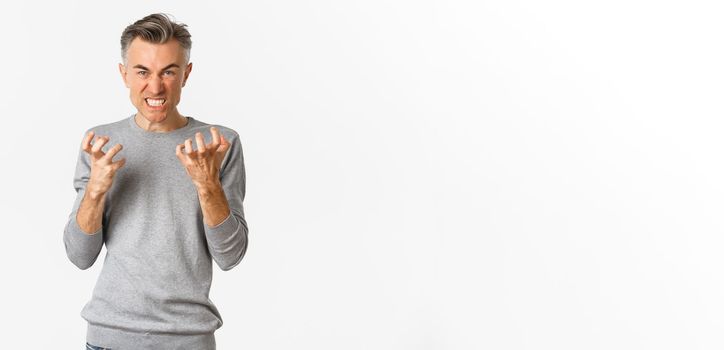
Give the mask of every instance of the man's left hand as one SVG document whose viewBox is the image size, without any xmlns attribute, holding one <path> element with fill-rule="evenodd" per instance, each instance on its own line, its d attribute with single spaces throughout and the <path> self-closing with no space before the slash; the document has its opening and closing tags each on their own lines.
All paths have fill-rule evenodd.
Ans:
<svg viewBox="0 0 724 350">
<path fill-rule="evenodd" d="M 205 145 L 203 135 L 200 131 L 195 134 L 197 149 L 193 150 L 191 138 L 187 139 L 185 143 L 177 145 L 176 150 L 176 155 L 181 162 L 190 178 L 198 188 L 218 184 L 220 180 L 219 176 L 220 166 L 223 159 L 230 146 L 227 140 L 221 135 L 216 127 L 211 127 L 212 143 Z"/>
</svg>

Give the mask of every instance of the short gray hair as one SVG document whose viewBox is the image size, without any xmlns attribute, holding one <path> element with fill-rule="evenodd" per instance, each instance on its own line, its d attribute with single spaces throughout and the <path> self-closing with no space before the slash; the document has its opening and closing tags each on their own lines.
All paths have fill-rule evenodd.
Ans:
<svg viewBox="0 0 724 350">
<path fill-rule="evenodd" d="M 186 63 L 190 61 L 191 40 L 191 36 L 187 29 L 185 24 L 174 22 L 167 14 L 161 13 L 156 13 L 147 16 L 139 20 L 125 28 L 121 36 L 121 55 L 124 65 L 127 64 L 127 50 L 134 38 L 138 37 L 150 43 L 162 44 L 167 42 L 172 39 L 178 40 L 184 52 Z"/>
</svg>

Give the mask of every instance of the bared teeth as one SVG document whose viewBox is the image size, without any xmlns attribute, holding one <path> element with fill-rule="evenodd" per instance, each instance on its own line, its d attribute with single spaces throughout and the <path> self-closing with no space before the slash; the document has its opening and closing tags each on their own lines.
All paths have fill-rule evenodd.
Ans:
<svg viewBox="0 0 724 350">
<path fill-rule="evenodd" d="M 147 103 L 151 106 L 161 106 L 165 101 L 165 99 L 158 99 L 146 98 Z"/>
</svg>

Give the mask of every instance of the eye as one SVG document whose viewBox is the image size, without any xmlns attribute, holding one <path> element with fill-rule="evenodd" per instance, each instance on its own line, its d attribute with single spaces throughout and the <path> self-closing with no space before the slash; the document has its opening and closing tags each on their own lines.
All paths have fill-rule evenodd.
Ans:
<svg viewBox="0 0 724 350">
<path fill-rule="evenodd" d="M 170 70 L 166 71 L 163 73 L 166 75 L 171 76 L 175 75 L 175 72 Z"/>
<path fill-rule="evenodd" d="M 140 76 L 145 76 L 147 75 L 147 71 L 139 71 L 137 74 Z"/>
</svg>

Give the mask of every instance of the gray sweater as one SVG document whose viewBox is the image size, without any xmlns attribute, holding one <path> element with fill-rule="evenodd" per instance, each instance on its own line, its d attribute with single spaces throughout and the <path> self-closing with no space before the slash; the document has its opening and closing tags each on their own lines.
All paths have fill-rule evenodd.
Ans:
<svg viewBox="0 0 724 350">
<path fill-rule="evenodd" d="M 207 143 L 211 142 L 210 125 L 189 117 L 188 125 L 172 131 L 160 133 L 147 131 L 136 124 L 133 115 L 120 121 L 91 128 L 97 136 L 109 136 L 110 140 L 103 148 L 104 153 L 119 142 L 124 148 L 112 160 L 126 159 L 126 163 L 114 176 L 113 184 L 106 197 L 101 229 L 89 236 L 78 227 L 76 217 L 90 173 L 90 157 L 80 149 L 74 180 L 77 196 L 64 231 L 63 241 L 69 260 L 82 270 L 94 264 L 105 242 L 107 252 L 91 298 L 80 313 L 88 323 L 86 342 L 93 345 L 117 349 L 215 349 L 214 331 L 223 325 L 222 319 L 209 294 L 212 278 L 212 258 L 224 272 L 239 264 L 246 252 L 248 228 L 244 217 L 245 171 L 239 135 L 231 128 L 215 125 L 231 145 L 221 165 L 220 179 L 232 213 L 219 225 L 211 227 L 204 222 L 196 188 L 175 154 L 175 146 L 190 137 L 196 150 L 195 133 L 201 131 Z"/>
</svg>

